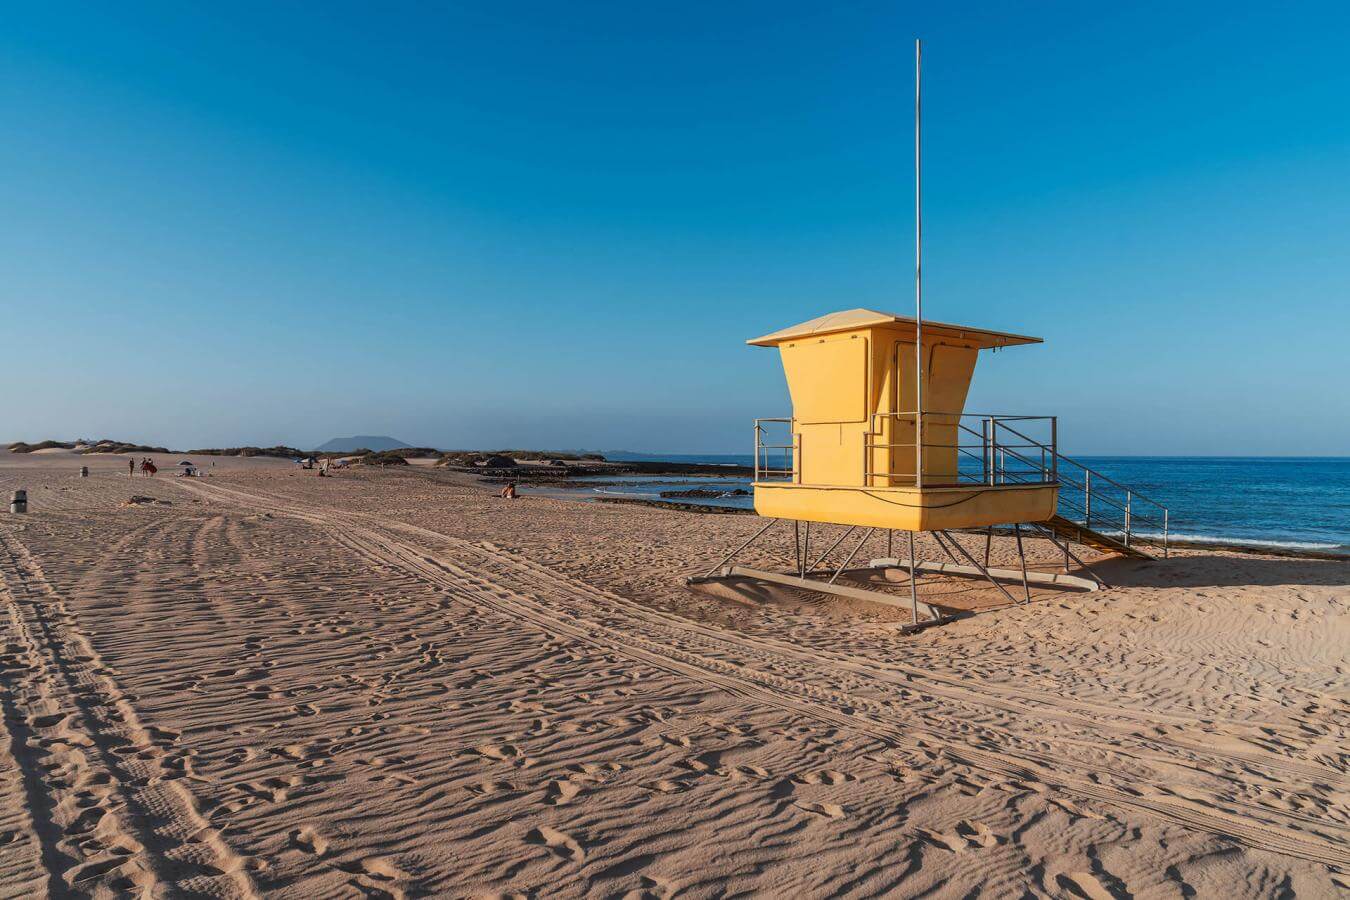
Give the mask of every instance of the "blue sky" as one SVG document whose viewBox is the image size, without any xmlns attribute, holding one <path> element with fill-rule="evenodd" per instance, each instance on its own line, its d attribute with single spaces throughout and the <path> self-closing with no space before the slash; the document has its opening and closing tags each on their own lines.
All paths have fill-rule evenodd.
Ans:
<svg viewBox="0 0 1350 900">
<path fill-rule="evenodd" d="M 0 438 L 110 437 L 186 446 L 320 442 L 334 435 L 375 432 L 442 447 L 581 447 L 679 452 L 746 452 L 750 418 L 788 410 L 777 357 L 743 339 L 838 308 L 912 309 L 912 38 L 925 38 L 925 305 L 932 318 L 1045 336 L 1047 344 L 982 357 L 970 408 L 1060 416 L 1063 445 L 1073 453 L 1350 455 L 1350 65 L 1350 14 L 1334 4 L 613 4 L 32 4 L 8 8 L 0 39 L 0 324 L 7 360 Z"/>
</svg>

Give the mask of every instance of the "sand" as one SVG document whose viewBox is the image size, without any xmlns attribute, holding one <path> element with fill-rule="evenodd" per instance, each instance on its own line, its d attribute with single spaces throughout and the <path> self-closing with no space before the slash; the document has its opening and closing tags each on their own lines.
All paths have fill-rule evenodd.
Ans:
<svg viewBox="0 0 1350 900">
<path fill-rule="evenodd" d="M 127 478 L 125 457 L 0 455 L 0 492 L 26 486 L 33 511 L 23 518 L 0 512 L 0 702 L 0 895 L 713 897 L 726 895 L 1013 897 L 1332 897 L 1350 888 L 1350 785 L 1346 777 L 1349 563 L 1192 551 L 1158 562 L 1097 561 L 1112 590 L 1094 594 L 1036 590 L 1035 600 L 905 636 L 903 611 L 746 585 L 695 591 L 681 582 L 753 532 L 757 520 L 531 497 L 511 503 L 435 469 L 346 471 L 322 480 L 284 461 L 219 459 L 209 478 L 160 477 Z M 984 610 L 1001 599 L 979 583 L 924 577 L 925 596 Z M 781 542 L 750 561 L 784 567 L 788 550 Z M 1030 555 L 1047 569 L 1058 554 L 1033 540 Z M 996 540 L 994 558 L 1010 561 L 1009 541 Z"/>
</svg>

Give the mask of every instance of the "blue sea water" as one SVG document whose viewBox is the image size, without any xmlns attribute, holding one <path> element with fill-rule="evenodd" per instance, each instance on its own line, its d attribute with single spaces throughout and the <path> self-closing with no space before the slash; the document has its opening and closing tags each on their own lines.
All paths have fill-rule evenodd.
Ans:
<svg viewBox="0 0 1350 900">
<path fill-rule="evenodd" d="M 1075 457 L 1080 463 L 1169 508 L 1169 533 L 1176 540 L 1350 553 L 1350 457 Z M 697 487 L 731 492 L 736 489 L 749 490 L 749 478 L 627 476 L 620 478 L 595 478 L 596 485 L 579 489 L 581 495 L 660 499 L 660 492 Z M 748 455 L 681 455 L 641 457 L 645 459 L 749 466 L 753 458 Z M 687 502 L 751 508 L 750 496 L 730 496 L 714 499 L 692 499 Z M 1134 501 L 1135 527 L 1148 531 L 1144 517 L 1155 514 L 1142 499 Z M 1067 484 L 1061 491 L 1062 504 L 1081 500 Z"/>
</svg>

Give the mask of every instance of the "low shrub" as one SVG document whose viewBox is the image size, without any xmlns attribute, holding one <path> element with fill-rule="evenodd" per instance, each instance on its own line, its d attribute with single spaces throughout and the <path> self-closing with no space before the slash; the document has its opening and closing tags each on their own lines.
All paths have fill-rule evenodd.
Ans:
<svg viewBox="0 0 1350 900">
<path fill-rule="evenodd" d="M 13 453 L 29 453 L 41 450 L 57 448 L 64 449 L 73 449 L 76 445 L 72 442 L 66 442 L 51 440 L 45 440 L 35 444 L 28 444 L 22 441 L 11 443 L 7 448 Z"/>
</svg>

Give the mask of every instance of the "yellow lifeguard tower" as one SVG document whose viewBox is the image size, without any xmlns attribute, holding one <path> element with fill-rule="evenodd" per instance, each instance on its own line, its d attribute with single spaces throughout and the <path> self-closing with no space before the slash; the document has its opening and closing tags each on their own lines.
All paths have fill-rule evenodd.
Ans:
<svg viewBox="0 0 1350 900">
<path fill-rule="evenodd" d="M 1057 487 L 1053 454 L 1041 456 L 1054 446 L 1054 418 L 966 415 L 964 406 L 979 350 L 1041 342 L 1039 338 L 914 319 L 864 308 L 833 313 L 748 341 L 750 345 L 779 348 L 793 406 L 791 419 L 756 421 L 755 509 L 761 516 L 915 531 L 988 526 L 1049 519 L 1056 509 Z M 770 422 L 787 426 L 788 444 L 765 443 Z M 1047 441 L 1020 434 L 1037 426 L 1049 426 Z M 773 468 L 773 450 L 781 450 L 789 466 Z M 1034 459 L 1018 453 L 1009 468 L 1008 450 L 1035 450 Z M 915 363 L 920 331 L 924 343 Z"/>
<path fill-rule="evenodd" d="M 918 572 L 985 578 L 1012 603 L 1019 602 L 1001 582 L 1020 581 L 1026 601 L 1033 583 L 1094 590 L 1105 583 L 1067 548 L 1070 541 L 1123 555 L 1146 556 L 1136 545 L 1140 537 L 1167 547 L 1167 509 L 1058 453 L 1058 424 L 1054 416 L 1001 415 L 965 412 L 966 400 L 979 352 L 1041 342 L 1039 338 L 923 319 L 919 82 L 920 48 L 916 41 L 915 242 L 915 316 L 909 317 L 863 308 L 834 312 L 748 341 L 749 345 L 778 348 L 792 401 L 791 417 L 755 420 L 754 508 L 769 521 L 752 537 L 690 585 L 738 576 L 913 608 L 913 627 L 945 618 L 943 610 L 918 602 Z M 886 533 L 886 555 L 866 562 L 864 570 L 908 568 L 911 603 L 903 605 L 890 595 L 838 582 L 879 528 Z M 796 572 L 784 573 L 731 564 L 739 554 L 781 521 L 792 521 Z M 1053 542 L 1064 554 L 1064 574 L 1029 571 L 1021 548 L 1024 524 Z M 1019 570 L 990 568 L 990 543 L 995 526 L 1011 526 L 1019 552 Z M 847 527 L 822 554 L 812 560 L 811 524 L 826 523 Z M 916 558 L 914 534 L 930 532 L 950 562 L 922 561 Z M 949 531 L 984 529 L 986 541 L 983 565 Z M 865 532 L 838 566 L 823 566 L 837 547 L 860 527 Z M 907 533 L 909 550 L 905 564 L 893 552 L 894 531 Z M 1069 574 L 1071 558 L 1088 577 Z M 1147 518 L 1135 510 L 1142 504 L 1150 509 Z"/>
<path fill-rule="evenodd" d="M 948 530 L 985 528 L 987 540 L 994 526 L 1011 525 L 1021 551 L 1022 524 L 1055 521 L 1059 496 L 1057 424 L 1055 417 L 966 413 L 964 408 L 979 351 L 1041 342 L 1035 337 L 929 321 L 864 308 L 831 313 L 748 341 L 749 345 L 779 348 L 792 403 L 792 417 L 755 420 L 754 506 L 757 513 L 771 520 L 753 537 L 705 575 L 689 580 L 694 584 L 730 577 L 746 577 L 894 605 L 904 605 L 889 595 L 838 582 L 875 531 L 885 529 L 887 554 L 866 563 L 866 569 L 909 568 L 914 623 L 942 621 L 945 612 L 917 600 L 917 572 L 984 577 L 1014 603 L 1019 602 L 1000 581 L 1020 580 L 1027 600 L 1032 582 L 1095 590 L 1102 582 L 1084 566 L 1091 578 L 1069 575 L 1067 545 L 1064 575 L 1028 571 L 1023 555 L 1020 570 L 998 569 L 979 562 Z M 779 521 L 793 522 L 796 573 L 774 572 L 726 564 Z M 844 525 L 848 528 L 811 563 L 811 523 Z M 915 558 L 913 535 L 931 532 L 951 560 L 940 564 Z M 867 529 L 837 569 L 819 569 L 839 545 L 858 528 Z M 892 555 L 895 530 L 909 535 L 908 564 Z M 1054 528 L 1042 530 L 1055 541 Z"/>
</svg>

